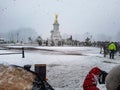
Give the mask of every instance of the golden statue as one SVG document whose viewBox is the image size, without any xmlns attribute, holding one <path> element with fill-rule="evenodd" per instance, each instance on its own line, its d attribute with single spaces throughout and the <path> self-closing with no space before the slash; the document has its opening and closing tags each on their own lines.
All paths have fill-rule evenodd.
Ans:
<svg viewBox="0 0 120 90">
<path fill-rule="evenodd" d="M 58 23 L 58 15 L 56 13 L 55 17 L 54 24 Z"/>
</svg>

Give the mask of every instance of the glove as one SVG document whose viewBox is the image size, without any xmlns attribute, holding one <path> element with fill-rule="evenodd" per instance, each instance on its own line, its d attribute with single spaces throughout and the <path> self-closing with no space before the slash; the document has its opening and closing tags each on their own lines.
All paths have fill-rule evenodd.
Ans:
<svg viewBox="0 0 120 90">
<path fill-rule="evenodd" d="M 99 78 L 98 80 L 99 84 L 105 84 L 105 79 L 108 74 L 106 71 L 101 71 L 101 75 L 100 73 Z"/>
</svg>

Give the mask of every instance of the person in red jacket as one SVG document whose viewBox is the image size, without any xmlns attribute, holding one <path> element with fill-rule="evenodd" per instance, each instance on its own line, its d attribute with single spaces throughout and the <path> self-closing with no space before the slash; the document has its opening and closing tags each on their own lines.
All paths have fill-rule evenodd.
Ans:
<svg viewBox="0 0 120 90">
<path fill-rule="evenodd" d="M 102 71 L 102 70 L 97 67 L 94 67 L 94 69 L 93 67 L 87 75 L 84 81 L 83 86 L 83 90 L 101 90 L 97 87 L 97 83 L 100 75 Z"/>
</svg>

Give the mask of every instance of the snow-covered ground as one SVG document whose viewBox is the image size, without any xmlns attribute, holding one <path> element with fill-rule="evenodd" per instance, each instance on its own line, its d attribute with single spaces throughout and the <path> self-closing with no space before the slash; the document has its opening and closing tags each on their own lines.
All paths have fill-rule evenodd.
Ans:
<svg viewBox="0 0 120 90">
<path fill-rule="evenodd" d="M 25 59 L 24 57 L 23 59 L 21 54 L 4 55 L 0 55 L 0 63 L 9 64 L 13 64 L 21 66 L 28 64 L 32 64 L 32 68 L 30 69 L 34 70 L 34 65 L 37 64 L 46 64 L 47 66 L 47 75 L 49 84 L 53 86 L 57 90 L 82 90 L 82 87 L 83 81 L 86 75 L 89 71 L 92 68 L 96 66 L 100 68 L 105 71 L 109 72 L 110 69 L 115 66 L 119 64 L 120 64 L 120 57 L 117 53 L 115 56 L 115 59 L 113 60 L 108 58 L 110 57 L 108 55 L 105 59 L 102 54 L 98 53 L 100 52 L 100 49 L 95 47 L 31 47 L 37 50 L 25 50 Z M 4 53 L 8 53 L 21 52 L 20 50 L 0 50 L 0 54 Z M 106 90 L 105 85 L 98 85 L 98 86 L 100 89 L 101 90 Z M 18 46 L 14 48 L 20 48 L 20 46 Z M 25 47 L 27 47 L 26 45 Z"/>
</svg>

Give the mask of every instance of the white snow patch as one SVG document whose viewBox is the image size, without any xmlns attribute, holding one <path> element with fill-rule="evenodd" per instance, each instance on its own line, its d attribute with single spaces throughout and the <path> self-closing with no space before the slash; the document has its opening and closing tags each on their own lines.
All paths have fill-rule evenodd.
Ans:
<svg viewBox="0 0 120 90">
<path fill-rule="evenodd" d="M 115 66 L 119 64 L 120 64 L 119 57 L 120 59 L 120 56 L 119 55 L 115 55 L 115 59 L 113 60 L 108 58 L 108 55 L 105 59 L 102 54 L 99 54 L 100 49 L 95 47 L 35 47 L 35 46 L 31 48 L 40 49 L 38 50 L 32 50 L 34 51 L 25 50 L 25 59 L 24 57 L 23 59 L 21 54 L 5 55 L 1 55 L 0 58 L 0 63 L 11 64 L 13 64 L 21 66 L 28 64 L 31 64 L 32 66 L 32 70 L 34 70 L 34 65 L 37 64 L 46 64 L 47 66 L 47 75 L 49 84 L 51 84 L 57 90 L 82 90 L 82 87 L 83 81 L 86 75 L 89 71 L 91 69 L 96 66 L 100 68 L 105 71 L 109 72 L 110 69 Z M 0 50 L 0 53 L 11 52 L 17 52 L 18 51 L 13 50 Z M 105 85 L 98 85 L 98 86 L 100 89 L 101 90 L 106 90 Z M 20 48 L 24 46 L 22 46 L 17 46 L 17 48 Z M 27 47 L 29 46 L 25 46 L 23 47 Z"/>
</svg>

